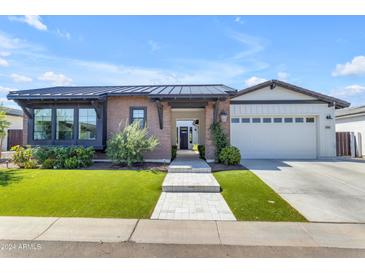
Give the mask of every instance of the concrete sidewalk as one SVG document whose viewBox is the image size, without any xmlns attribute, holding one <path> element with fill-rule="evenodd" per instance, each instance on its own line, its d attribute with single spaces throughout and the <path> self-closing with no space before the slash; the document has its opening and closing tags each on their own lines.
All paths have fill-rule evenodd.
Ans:
<svg viewBox="0 0 365 274">
<path fill-rule="evenodd" d="M 124 242 L 170 244 L 185 244 L 259 246 L 321 247 L 353 248 L 365 249 L 365 224 L 348 224 L 269 222 L 242 222 L 220 221 L 191 221 L 119 219 L 73 218 L 12 217 L 0 217 L 0 240 L 20 240 L 43 241 L 105 242 L 116 243 Z"/>
</svg>

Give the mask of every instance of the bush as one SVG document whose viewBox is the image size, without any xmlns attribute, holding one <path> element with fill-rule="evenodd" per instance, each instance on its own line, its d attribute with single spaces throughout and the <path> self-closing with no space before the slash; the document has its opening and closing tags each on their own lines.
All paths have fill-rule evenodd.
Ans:
<svg viewBox="0 0 365 274">
<path fill-rule="evenodd" d="M 193 147 L 193 149 L 191 150 L 195 151 L 199 151 L 198 148 L 199 145 L 198 144 L 194 144 Z"/>
<path fill-rule="evenodd" d="M 216 159 L 219 160 L 219 156 L 223 148 L 227 147 L 229 144 L 228 139 L 220 123 L 216 122 L 211 125 L 210 129 L 212 133 L 213 137 L 213 142 L 215 146 L 216 150 Z"/>
<path fill-rule="evenodd" d="M 236 165 L 240 163 L 240 160 L 241 158 L 239 149 L 233 146 L 230 146 L 223 148 L 219 156 L 219 161 L 224 164 L 229 165 Z"/>
<path fill-rule="evenodd" d="M 148 132 L 146 127 L 141 128 L 140 123 L 137 121 L 127 126 L 120 132 L 116 134 L 108 141 L 107 146 L 106 152 L 108 157 L 115 163 L 122 164 L 126 163 L 129 167 L 135 163 L 143 162 L 143 153 L 145 152 L 154 150 L 159 143 L 158 139 L 153 136 L 148 136 Z"/>
<path fill-rule="evenodd" d="M 198 149 L 200 158 L 205 160 L 205 145 L 198 145 Z"/>
<path fill-rule="evenodd" d="M 171 160 L 174 160 L 176 158 L 177 154 L 177 146 L 175 145 L 173 145 L 171 149 Z"/>
<path fill-rule="evenodd" d="M 38 167 L 36 162 L 32 157 L 32 149 L 30 148 L 25 148 L 21 146 L 17 145 L 12 147 L 11 150 L 15 152 L 12 157 L 13 162 L 19 167 L 22 168 L 30 169 Z"/>
<path fill-rule="evenodd" d="M 93 148 L 89 147 L 85 148 L 80 146 L 60 147 L 51 146 L 45 147 L 39 147 L 34 150 L 34 157 L 38 162 L 42 168 L 49 169 L 63 169 L 61 168 L 72 169 L 86 167 L 92 165 L 92 159 L 95 152 Z"/>
</svg>

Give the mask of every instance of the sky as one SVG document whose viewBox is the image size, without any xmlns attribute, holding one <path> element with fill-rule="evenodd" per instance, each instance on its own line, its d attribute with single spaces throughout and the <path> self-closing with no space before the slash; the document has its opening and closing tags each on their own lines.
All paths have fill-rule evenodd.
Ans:
<svg viewBox="0 0 365 274">
<path fill-rule="evenodd" d="M 237 89 L 242 89 L 270 79 L 278 79 L 309 89 L 349 101 L 354 106 L 365 105 L 365 16 L 354 16 L 0 16 L 0 104 L 10 107 L 18 107 L 14 102 L 6 100 L 7 93 L 11 90 L 20 90 L 53 86 L 80 85 L 200 84 L 224 84 Z"/>
</svg>

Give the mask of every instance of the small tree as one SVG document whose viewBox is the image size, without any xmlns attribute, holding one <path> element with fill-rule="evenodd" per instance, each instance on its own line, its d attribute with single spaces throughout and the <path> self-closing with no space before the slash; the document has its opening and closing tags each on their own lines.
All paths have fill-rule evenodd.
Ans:
<svg viewBox="0 0 365 274">
<path fill-rule="evenodd" d="M 131 166 L 135 163 L 142 162 L 143 160 L 143 153 L 145 152 L 154 150 L 159 143 L 158 139 L 154 136 L 149 135 L 146 127 L 141 128 L 139 120 L 127 126 L 120 132 L 114 135 L 108 142 L 106 151 L 107 155 L 113 162 L 118 164 L 125 163 L 129 166 Z"/>
<path fill-rule="evenodd" d="M 4 137 L 5 137 L 7 132 L 7 128 L 9 128 L 10 124 L 11 123 L 6 120 L 6 114 L 2 106 L 0 106 L 0 158 L 1 160 L 2 148 Z"/>
<path fill-rule="evenodd" d="M 216 157 L 216 160 L 220 161 L 219 160 L 219 156 L 223 148 L 227 147 L 229 144 L 228 139 L 220 123 L 219 122 L 215 122 L 211 125 L 210 129 L 212 133 L 213 141 L 214 144 L 216 149 L 215 153 Z"/>
</svg>

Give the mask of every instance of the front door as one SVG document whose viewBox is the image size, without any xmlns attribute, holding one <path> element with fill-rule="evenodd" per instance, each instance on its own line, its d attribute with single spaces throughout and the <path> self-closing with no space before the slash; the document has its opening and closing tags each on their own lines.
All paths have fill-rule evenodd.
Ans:
<svg viewBox="0 0 365 274">
<path fill-rule="evenodd" d="M 180 149 L 188 149 L 188 127 L 180 127 Z"/>
</svg>

